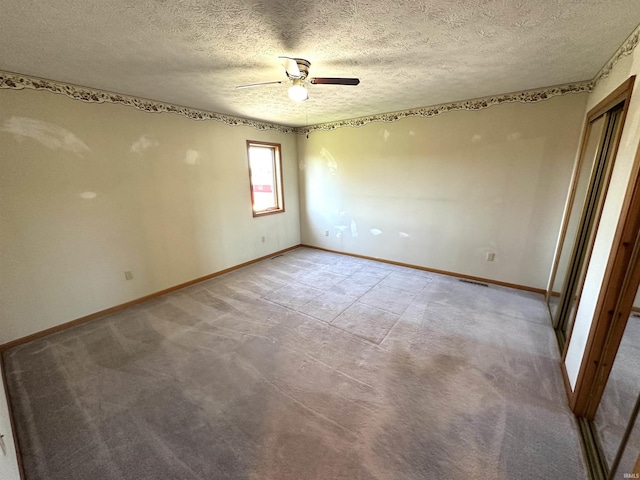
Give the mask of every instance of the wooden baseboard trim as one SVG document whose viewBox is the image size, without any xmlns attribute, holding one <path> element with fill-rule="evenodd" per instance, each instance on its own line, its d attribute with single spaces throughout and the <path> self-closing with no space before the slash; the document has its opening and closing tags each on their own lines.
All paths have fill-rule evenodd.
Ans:
<svg viewBox="0 0 640 480">
<path fill-rule="evenodd" d="M 269 254 L 234 266 L 199 278 L 170 287 L 148 295 L 81 317 L 11 341 L 0 345 L 0 353 L 14 347 L 31 341 L 75 326 L 89 321 L 133 306 L 155 298 L 187 287 L 233 271 L 286 252 L 299 248 L 302 245 L 297 245 L 278 251 Z"/>
<path fill-rule="evenodd" d="M 536 288 L 452 272 L 380 258 L 340 251 L 304 244 L 299 244 L 237 265 L 199 278 L 170 287 L 148 295 L 102 310 L 8 342 L 0 345 L 0 353 L 13 347 L 27 343 L 31 341 L 75 326 L 112 313 L 119 311 L 155 298 L 210 279 L 292 250 L 303 247 L 356 257 L 415 269 L 475 281 L 542 294 L 546 293 L 544 289 Z"/>
<path fill-rule="evenodd" d="M 542 289 L 489 279 L 458 273 L 435 269 L 427 267 L 400 262 L 352 253 L 329 249 L 305 244 L 301 244 L 300 246 L 349 256 L 386 263 L 444 275 L 480 282 L 536 293 L 546 295 L 546 290 Z"/>
</svg>

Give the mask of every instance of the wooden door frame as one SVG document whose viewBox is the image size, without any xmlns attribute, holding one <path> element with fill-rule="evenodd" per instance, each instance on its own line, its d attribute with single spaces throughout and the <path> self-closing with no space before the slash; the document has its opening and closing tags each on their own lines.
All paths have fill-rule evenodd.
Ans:
<svg viewBox="0 0 640 480">
<path fill-rule="evenodd" d="M 589 397 L 586 404 L 584 416 L 590 420 L 594 418 L 609 377 L 629 318 L 633 307 L 633 303 L 640 283 L 640 212 L 635 211 L 630 221 L 629 230 L 631 230 L 634 221 L 637 228 L 635 240 L 631 240 L 630 248 L 623 238 L 622 248 L 631 250 L 627 267 L 622 273 L 619 293 L 612 310 L 607 310 L 607 304 L 602 311 L 608 312 L 603 321 L 608 323 L 608 328 L 601 353 L 594 365 L 596 369 L 593 383 Z M 640 177 L 639 175 L 635 195 L 640 198 Z M 631 206 L 632 210 L 640 208 L 640 200 Z M 612 278 L 616 279 L 621 275 L 614 271 Z M 613 301 L 613 296 L 607 299 Z"/>
<path fill-rule="evenodd" d="M 640 229 L 640 144 L 636 151 L 629 182 L 625 194 L 602 284 L 598 297 L 590 330 L 574 390 L 568 389 L 570 409 L 578 416 L 593 419 L 611 369 L 632 305 L 636 292 L 629 289 L 636 279 L 640 282 L 640 261 L 629 270 Z M 620 102 L 621 89 L 624 85 L 628 89 L 624 95 L 625 103 L 622 120 L 623 129 L 633 85 L 634 77 L 630 78 L 604 100 L 612 99 L 615 93 L 618 98 L 616 104 Z M 570 342 L 573 325 L 564 350 L 563 365 Z M 616 145 L 614 155 L 617 155 L 618 144 Z"/>
</svg>

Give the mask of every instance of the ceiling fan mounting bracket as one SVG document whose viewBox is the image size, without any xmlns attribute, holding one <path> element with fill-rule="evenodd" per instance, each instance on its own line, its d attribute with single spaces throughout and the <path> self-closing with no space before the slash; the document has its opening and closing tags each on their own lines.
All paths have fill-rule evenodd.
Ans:
<svg viewBox="0 0 640 480">
<path fill-rule="evenodd" d="M 308 60 L 299 58 L 294 58 L 295 61 L 298 67 L 300 72 L 300 76 L 291 76 L 287 71 L 287 75 L 291 80 L 298 78 L 304 80 L 307 78 L 309 70 L 311 64 Z"/>
</svg>

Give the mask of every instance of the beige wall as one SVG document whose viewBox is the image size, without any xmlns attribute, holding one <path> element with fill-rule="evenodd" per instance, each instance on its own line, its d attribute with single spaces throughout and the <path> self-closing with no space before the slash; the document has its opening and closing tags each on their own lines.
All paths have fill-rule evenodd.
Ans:
<svg viewBox="0 0 640 480">
<path fill-rule="evenodd" d="M 636 80 L 626 119 L 603 210 L 585 280 L 584 288 L 577 311 L 572 334 L 568 348 L 565 364 L 572 389 L 575 385 L 592 323 L 596 303 L 602 284 L 626 190 L 630 180 L 630 176 L 640 138 L 640 82 Z M 637 47 L 631 54 L 623 58 L 617 63 L 609 76 L 600 81 L 589 97 L 587 108 L 592 108 L 632 75 L 640 75 L 640 53 Z"/>
<path fill-rule="evenodd" d="M 478 111 L 449 112 L 433 118 L 407 118 L 391 123 L 374 123 L 358 128 L 343 128 L 327 132 L 312 132 L 308 139 L 300 137 L 298 144 L 300 166 L 301 234 L 303 243 L 335 250 L 365 255 L 542 289 L 546 288 L 585 110 L 587 94 L 561 96 L 534 104 L 505 104 Z M 495 252 L 495 262 L 486 261 L 486 252 Z"/>
<path fill-rule="evenodd" d="M 152 114 L 125 106 L 109 104 L 88 104 L 48 92 L 1 90 L 0 95 L 0 285 L 0 344 L 96 312 L 300 243 L 296 150 L 296 136 L 241 126 L 228 126 L 216 121 L 197 121 L 173 114 Z M 246 151 L 246 139 L 281 142 L 283 153 L 286 213 L 252 218 Z M 133 271 L 134 280 L 125 281 L 125 270 Z"/>
</svg>

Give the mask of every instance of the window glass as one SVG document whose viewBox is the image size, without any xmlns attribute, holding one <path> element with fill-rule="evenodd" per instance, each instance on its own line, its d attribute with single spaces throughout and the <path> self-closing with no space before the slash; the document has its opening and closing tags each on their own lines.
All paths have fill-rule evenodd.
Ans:
<svg viewBox="0 0 640 480">
<path fill-rule="evenodd" d="M 280 145 L 248 141 L 248 153 L 251 195 L 253 211 L 254 216 L 280 212 L 284 211 L 283 197 L 282 192 L 282 181 L 280 157 Z"/>
</svg>

